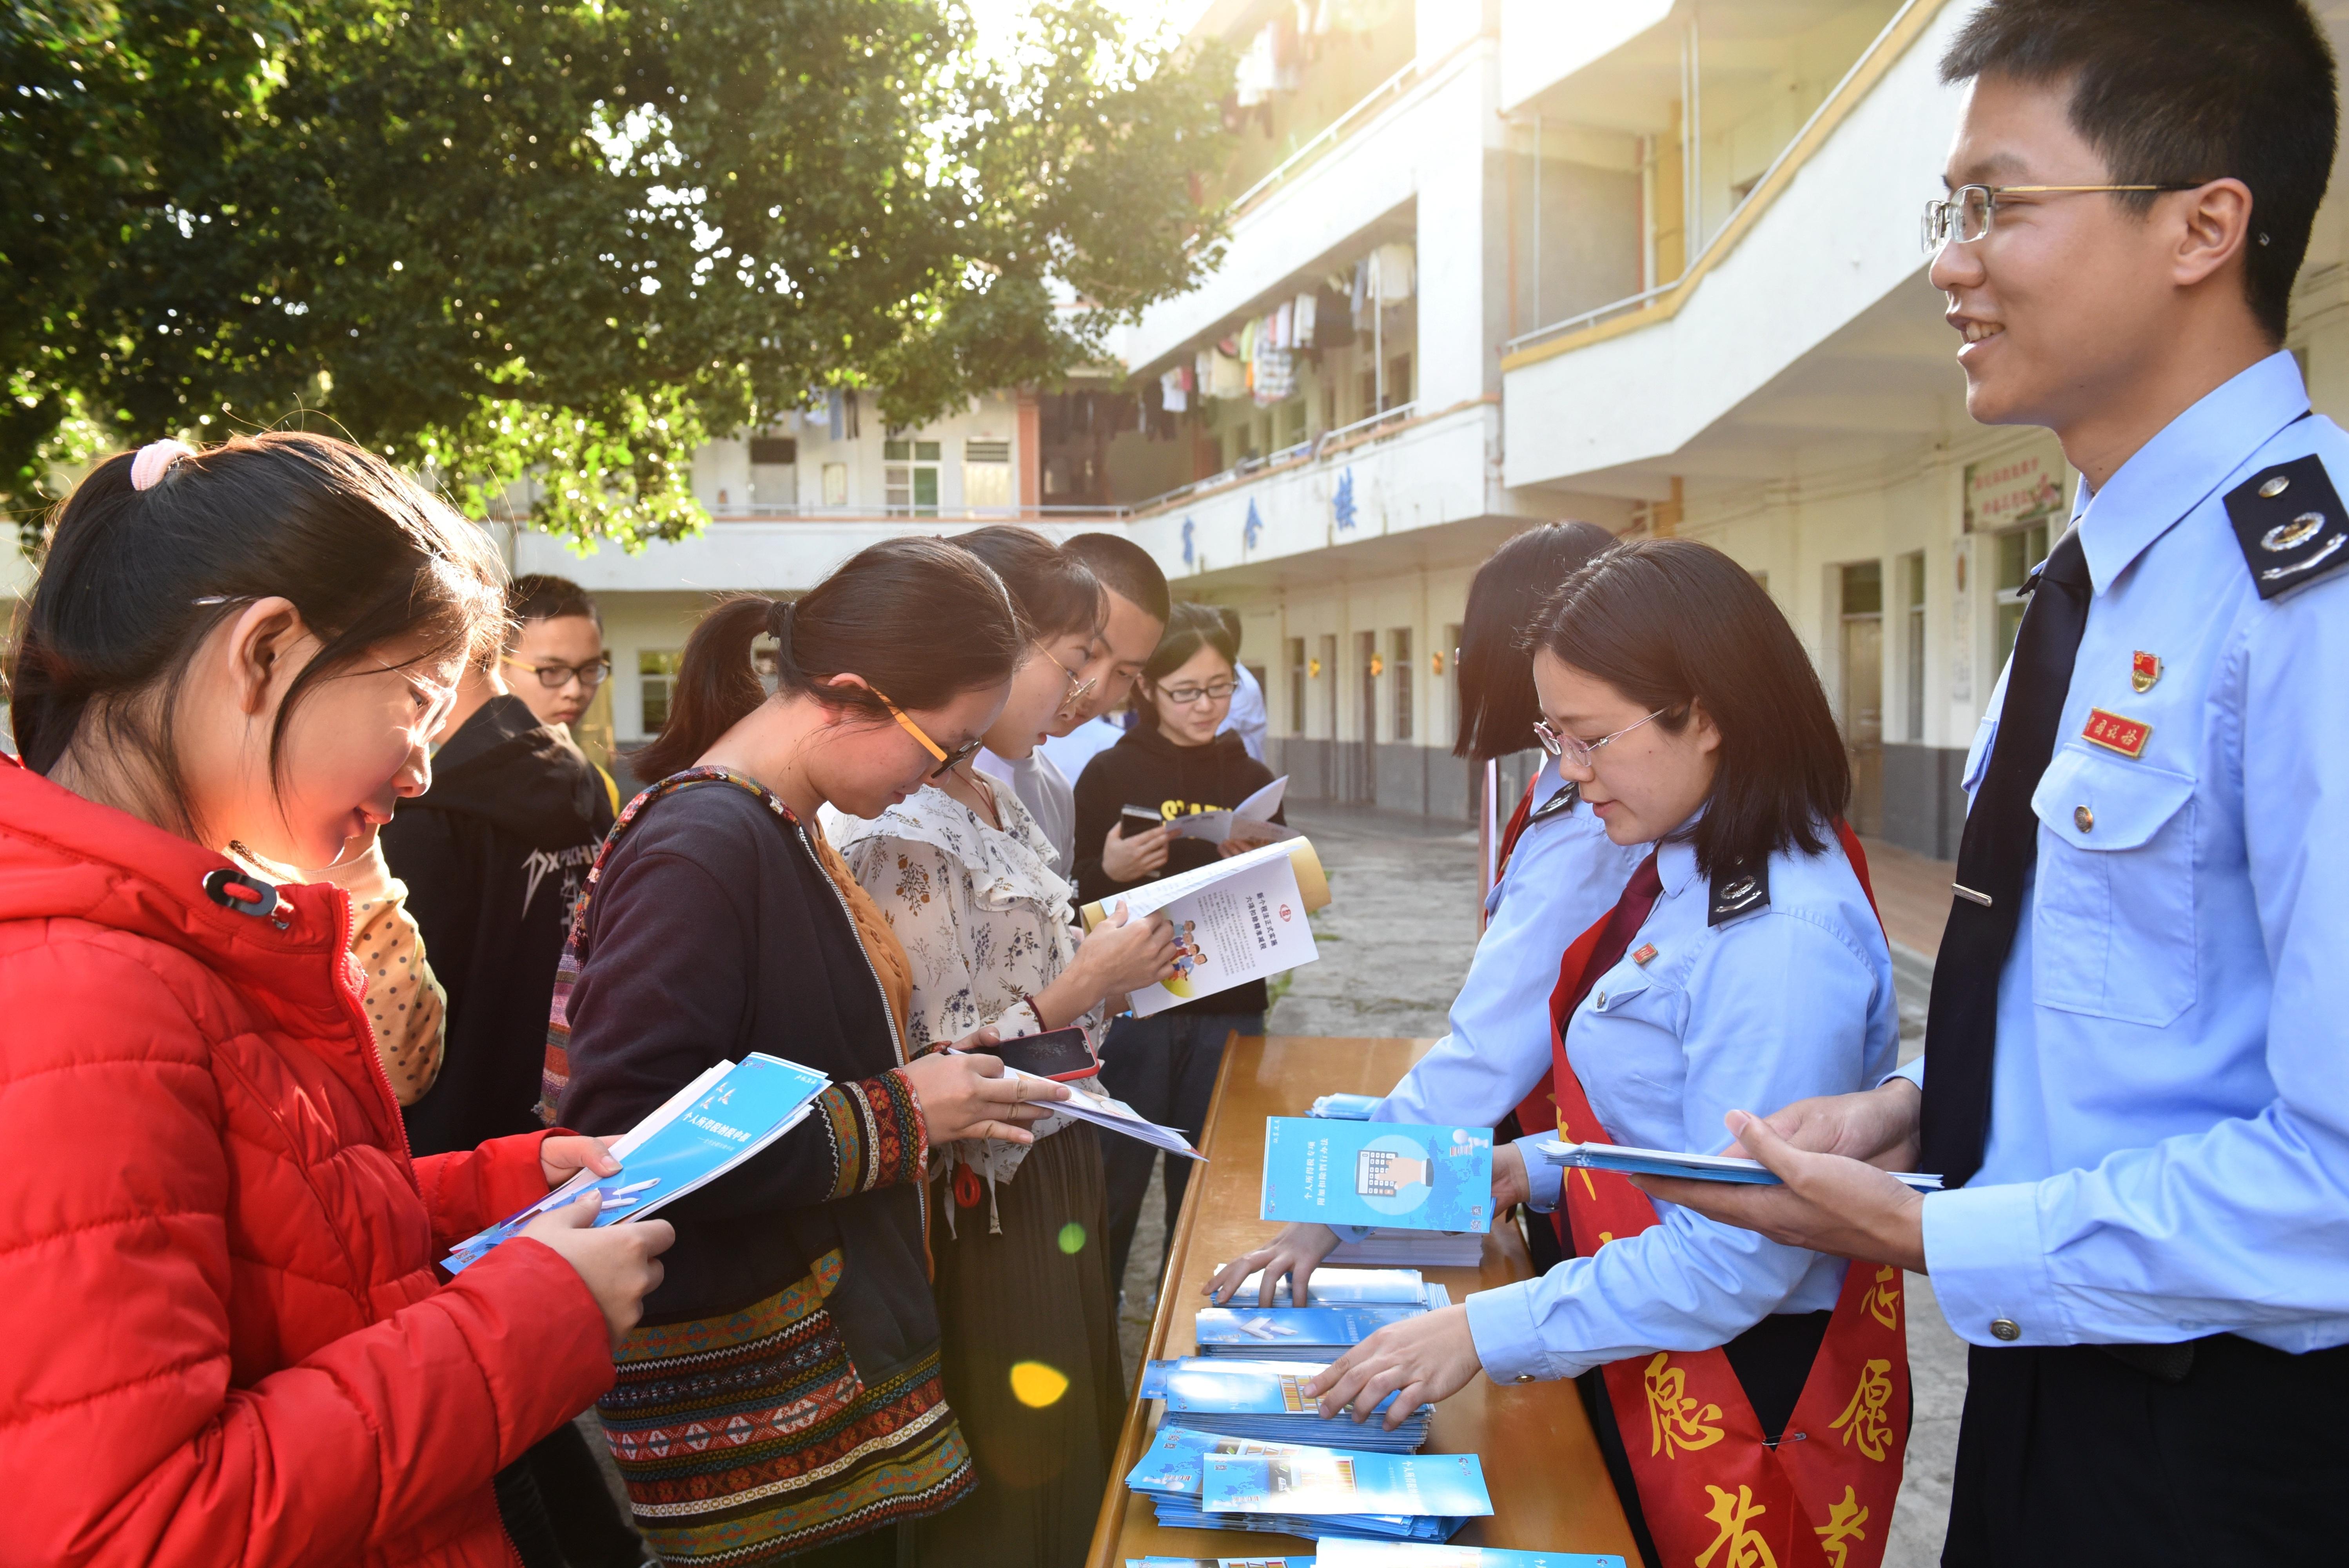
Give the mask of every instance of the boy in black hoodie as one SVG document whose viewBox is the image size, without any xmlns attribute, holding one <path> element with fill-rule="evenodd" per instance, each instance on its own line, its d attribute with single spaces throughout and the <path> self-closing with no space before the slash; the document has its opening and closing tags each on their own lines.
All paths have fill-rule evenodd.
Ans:
<svg viewBox="0 0 2349 1568">
<path fill-rule="evenodd" d="M 401 803 L 380 837 L 386 861 L 402 882 L 429 962 L 447 995 L 444 1059 L 436 1083 L 402 1114 L 417 1156 L 471 1149 L 490 1139 L 540 1130 L 535 1111 L 554 975 L 574 903 L 615 812 L 610 785 L 559 723 L 548 724 L 506 685 L 500 670 L 517 660 L 511 645 L 499 661 L 466 672 L 457 706 L 433 755 L 431 788 Z M 611 1501 L 595 1460 L 574 1428 L 563 1427 L 495 1479 L 501 1511 L 528 1568 L 633 1568 L 646 1554 Z M 543 580 L 522 579 L 510 601 L 525 635 L 547 622 Z M 591 661 L 543 693 L 565 703 L 600 683 L 602 667 Z M 574 584 L 562 608 L 593 604 Z M 537 667 L 525 664 L 517 678 L 541 689 Z"/>
<path fill-rule="evenodd" d="M 1135 693 L 1138 723 L 1124 738 L 1089 763 L 1075 788 L 1079 901 L 1111 899 L 1134 886 L 1212 863 L 1227 851 L 1252 847 L 1237 841 L 1223 847 L 1152 829 L 1133 835 L 1141 849 L 1120 853 L 1123 869 L 1107 865 L 1108 836 L 1128 806 L 1147 808 L 1163 820 L 1236 806 L 1273 779 L 1268 769 L 1248 755 L 1239 734 L 1216 732 L 1229 710 L 1236 677 L 1234 641 L 1215 611 L 1198 603 L 1178 603 Z M 1228 1035 L 1261 1033 L 1268 999 L 1264 983 L 1257 980 L 1144 1018 L 1119 1019 L 1103 1045 L 1102 1083 L 1144 1116 L 1198 1139 Z M 1132 1139 L 1103 1140 L 1112 1278 L 1122 1280 L 1157 1150 Z M 1187 1183 L 1190 1161 L 1168 1159 L 1164 1177 L 1166 1226 L 1171 1236 Z"/>
</svg>

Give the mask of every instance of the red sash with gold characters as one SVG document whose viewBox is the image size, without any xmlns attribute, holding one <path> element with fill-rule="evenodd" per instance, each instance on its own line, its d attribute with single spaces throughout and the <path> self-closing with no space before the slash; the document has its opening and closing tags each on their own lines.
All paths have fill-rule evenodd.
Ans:
<svg viewBox="0 0 2349 1568">
<path fill-rule="evenodd" d="M 1771 1449 L 1724 1350 L 1663 1352 L 1607 1365 L 1602 1374 L 1651 1537 L 1664 1563 L 1677 1568 L 1879 1568 L 1900 1480 L 1910 1418 L 1910 1388 L 1899 1269 L 1852 1262 L 1816 1359 L 1778 1446 Z M 1611 1143 L 1568 1058 L 1563 1026 L 1597 975 L 1585 974 L 1612 915 L 1598 922 L 1568 950 L 1552 1001 L 1554 1082 L 1560 1135 L 1574 1142 Z M 1653 1202 L 1620 1174 L 1569 1169 L 1562 1205 L 1578 1256 L 1659 1223 Z M 1865 891 L 1868 881 L 1858 847 L 1837 823 Z"/>
</svg>

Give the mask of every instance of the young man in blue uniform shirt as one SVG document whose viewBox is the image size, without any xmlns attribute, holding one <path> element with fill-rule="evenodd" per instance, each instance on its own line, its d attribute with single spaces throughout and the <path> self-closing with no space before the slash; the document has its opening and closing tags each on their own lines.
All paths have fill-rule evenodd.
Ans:
<svg viewBox="0 0 2349 1568">
<path fill-rule="evenodd" d="M 2335 1427 L 2349 1385 L 2349 435 L 2310 410 L 2298 364 L 2282 347 L 2290 294 L 2334 156 L 2337 116 L 2332 54 L 2301 0 L 1991 0 L 1953 45 L 1944 75 L 1971 84 L 1929 237 L 1976 419 L 2051 427 L 2083 478 L 2074 526 L 2046 562 L 1967 767 L 1972 802 L 1919 1076 L 1731 1123 L 1747 1150 L 1786 1179 L 1782 1189 L 1642 1181 L 1651 1192 L 1790 1243 L 1929 1272 L 1948 1322 L 1973 1348 L 1944 1563 L 2323 1562 L 2342 1555 L 2331 1513 L 2349 1478 L 2349 1446 Z M 1865 1163 L 1943 1171 L 1951 1190 L 1922 1198 Z"/>
</svg>

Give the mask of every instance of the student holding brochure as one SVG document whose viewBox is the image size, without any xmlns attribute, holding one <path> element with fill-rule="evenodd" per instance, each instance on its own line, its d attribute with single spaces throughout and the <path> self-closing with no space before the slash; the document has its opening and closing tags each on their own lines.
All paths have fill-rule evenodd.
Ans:
<svg viewBox="0 0 2349 1568">
<path fill-rule="evenodd" d="M 1056 1115 L 1034 1125 L 1031 1142 L 973 1138 L 939 1151 L 941 1226 L 931 1234 L 947 1391 L 971 1448 L 980 1483 L 971 1501 L 915 1530 L 916 1560 L 926 1568 L 1017 1568 L 1077 1561 L 1090 1539 L 1124 1404 L 1112 1279 L 1109 1269 L 1102 1144 L 1092 1128 Z M 912 970 L 907 1047 L 917 1057 L 986 1026 L 1007 1042 L 1071 1026 L 1102 1029 L 1106 1002 L 1174 973 L 1174 939 L 1164 916 L 1112 917 L 1080 942 L 1051 844 L 1014 790 L 964 762 L 870 820 L 826 811 L 825 828 L 905 949 Z M 1066 704 L 1081 697 L 1075 676 L 1108 611 L 1100 583 L 1082 562 L 1027 529 L 998 525 L 957 536 L 952 542 L 991 566 L 1008 586 L 1030 641 L 1007 701 L 984 738 L 998 758 L 1024 763 Z M 1058 1398 L 1040 1404 L 1014 1374 L 1019 1367 L 1046 1368 L 1066 1381 Z M 1076 1079 L 1078 1093 L 1097 1092 L 1092 1079 Z"/>
<path fill-rule="evenodd" d="M 809 1118 L 748 1161 L 663 1212 L 678 1233 L 667 1279 L 620 1353 L 619 1386 L 600 1408 L 643 1534 L 664 1558 L 755 1564 L 793 1556 L 826 1565 L 895 1563 L 899 1522 L 942 1511 L 975 1485 L 968 1447 L 942 1396 L 937 1319 L 928 1276 L 925 1173 L 929 1147 L 972 1136 L 1027 1141 L 1035 1101 L 1065 1096 L 1059 1084 L 1007 1078 L 993 1057 L 947 1050 L 910 1058 L 901 1034 L 909 992 L 906 954 L 813 820 L 822 805 L 875 817 L 976 747 L 1001 707 L 1028 642 L 999 578 L 972 555 L 936 540 L 906 538 L 868 547 L 796 602 L 740 597 L 713 609 L 688 642 L 667 727 L 636 765 L 659 781 L 626 810 L 598 860 L 565 955 L 548 1051 L 548 1088 L 564 1124 L 603 1134 L 624 1133 L 714 1064 L 765 1049 L 829 1078 Z M 758 1411 L 744 1440 L 684 1449 L 670 1435 L 698 1422 L 719 1426 Z M 770 696 L 750 662 L 757 639 L 771 638 L 777 689 Z"/>
<path fill-rule="evenodd" d="M 1112 839 L 1127 807 L 1146 808 L 1165 821 L 1194 813 L 1237 807 L 1274 780 L 1268 769 L 1247 753 L 1237 735 L 1217 733 L 1236 689 L 1236 652 L 1220 617 L 1211 606 L 1187 603 L 1174 605 L 1167 631 L 1144 667 L 1136 695 L 1138 722 L 1126 737 L 1087 766 L 1076 789 L 1077 894 L 1083 903 L 1109 901 L 1146 882 L 1208 865 L 1257 846 L 1239 835 L 1219 845 L 1150 829 L 1133 835 L 1151 844 L 1136 863 L 1126 864 Z M 1119 1020 L 1102 1048 L 1104 1087 L 1152 1120 L 1180 1128 L 1194 1141 L 1199 1137 L 1227 1036 L 1261 1033 L 1268 1001 L 1264 982 L 1257 980 L 1148 1017 Z M 1122 1279 L 1156 1151 L 1123 1139 L 1106 1148 L 1112 1280 Z M 1189 1176 L 1187 1162 L 1169 1160 L 1164 1177 L 1167 1231 L 1171 1236 Z"/>
<path fill-rule="evenodd" d="M 198 451 L 171 439 L 99 461 L 62 506 L 7 670 L 21 762 L 0 757 L 0 1128 L 15 1156 L 0 1231 L 0 1473 L 6 1476 L 12 1563 L 365 1563 L 388 1568 L 490 1568 L 515 1562 L 491 1480 L 611 1385 L 611 1348 L 660 1276 L 667 1222 L 592 1229 L 593 1204 L 566 1204 L 450 1284 L 434 1271 L 450 1244 L 588 1167 L 613 1168 L 595 1140 L 536 1132 L 411 1161 L 347 951 L 351 900 L 336 885 L 277 883 L 238 860 L 325 867 L 347 858 L 431 779 L 427 740 L 447 712 L 459 668 L 497 645 L 503 569 L 481 533 L 378 456 L 317 435 L 274 432 Z"/>
<path fill-rule="evenodd" d="M 1481 1370 L 1497 1381 L 1578 1377 L 1635 1533 L 1651 1561 L 1696 1559 L 1722 1530 L 1721 1498 L 1786 1562 L 1868 1511 L 1865 1538 L 1846 1534 L 1851 1563 L 1878 1562 L 1899 1482 L 1909 1413 L 1900 1275 L 1777 1243 L 1644 1197 L 1620 1174 L 1563 1169 L 1537 1151 L 1557 1139 L 1712 1153 L 1724 1148 L 1727 1110 L 1871 1086 L 1894 1067 L 1898 1023 L 1889 949 L 1841 815 L 1850 791 L 1847 758 L 1816 675 L 1790 626 L 1746 572 L 1707 545 L 1665 539 L 1617 547 L 1570 578 L 1542 618 L 1533 659 L 1545 743 L 1616 843 L 1649 847 L 1614 910 L 1584 932 L 1552 972 L 1553 1081 L 1559 1127 L 1495 1152 L 1493 1201 L 1563 1210 L 1572 1255 L 1544 1274 L 1374 1334 L 1311 1386 L 1326 1410 L 1401 1391 L 1400 1405 L 1449 1396 Z M 1290 1230 L 1275 1245 L 1228 1266 L 1211 1286 L 1226 1295 L 1253 1268 L 1308 1274 L 1319 1243 Z"/>
</svg>

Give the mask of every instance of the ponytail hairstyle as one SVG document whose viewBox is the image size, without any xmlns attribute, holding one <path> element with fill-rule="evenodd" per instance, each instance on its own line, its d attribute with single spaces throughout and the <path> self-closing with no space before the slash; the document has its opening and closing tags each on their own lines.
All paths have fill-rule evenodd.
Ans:
<svg viewBox="0 0 2349 1568">
<path fill-rule="evenodd" d="M 1469 589 L 1455 663 L 1460 710 L 1454 755 L 1481 762 L 1530 748 L 1537 744 L 1532 726 L 1540 716 L 1526 638 L 1539 618 L 1545 603 L 1565 580 L 1617 541 L 1608 531 L 1586 521 L 1546 523 L 1508 539 L 1478 570 Z"/>
<path fill-rule="evenodd" d="M 1641 711 L 1664 710 L 1655 724 L 1674 734 L 1686 728 L 1692 701 L 1701 701 L 1721 735 L 1713 783 L 1692 836 L 1702 873 L 1796 847 L 1808 855 L 1821 853 L 1850 799 L 1849 761 L 1815 669 L 1790 624 L 1753 577 L 1725 554 L 1696 541 L 1667 537 L 1620 544 L 1569 576 L 1547 605 L 1527 645 L 1610 684 Z"/>
<path fill-rule="evenodd" d="M 54 512 L 50 548 L 22 620 L 8 673 L 14 734 L 26 764 L 47 775 L 71 743 L 148 764 L 152 820 L 186 836 L 197 835 L 173 739 L 177 698 L 198 645 L 216 626 L 260 598 L 288 599 L 322 646 L 289 686 L 271 728 L 270 776 L 280 786 L 284 738 L 295 707 L 321 683 L 366 663 L 368 649 L 407 635 L 422 638 L 419 663 L 460 652 L 469 663 L 495 649 L 504 631 L 504 566 L 483 532 L 380 458 L 340 439 L 296 431 L 237 437 L 202 451 L 168 440 L 100 461 Z"/>
<path fill-rule="evenodd" d="M 776 696 L 810 696 L 823 704 L 887 723 L 890 713 L 876 691 L 907 712 L 937 708 L 964 693 L 1009 681 L 1027 654 L 1028 636 L 1001 578 L 972 552 L 937 538 L 907 537 L 878 542 L 858 552 L 796 601 L 750 594 L 725 598 L 708 613 L 687 641 L 663 732 L 632 758 L 632 769 L 647 780 L 658 779 L 690 768 L 719 738 L 767 699 L 768 691 L 752 662 L 752 645 L 762 635 L 773 638 Z M 852 673 L 874 689 L 837 679 Z"/>
<path fill-rule="evenodd" d="M 1195 602 L 1173 602 L 1164 634 L 1142 671 L 1142 680 L 1153 689 L 1196 655 L 1202 647 L 1212 646 L 1237 669 L 1237 642 L 1216 606 Z M 1155 703 L 1146 699 L 1133 705 L 1138 725 L 1154 730 L 1160 727 Z"/>
<path fill-rule="evenodd" d="M 1034 531 L 1012 525 L 991 525 L 951 537 L 950 543 L 977 556 L 996 573 L 1008 589 L 1031 638 L 1042 641 L 1071 634 L 1098 634 L 1106 618 L 1107 600 L 1101 583 L 1081 559 L 1057 547 Z"/>
</svg>

